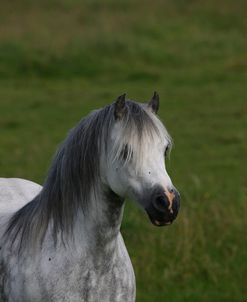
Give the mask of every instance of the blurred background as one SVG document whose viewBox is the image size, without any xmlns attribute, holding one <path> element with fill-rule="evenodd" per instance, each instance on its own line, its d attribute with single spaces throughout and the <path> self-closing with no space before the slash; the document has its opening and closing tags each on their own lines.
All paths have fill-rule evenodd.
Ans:
<svg viewBox="0 0 247 302">
<path fill-rule="evenodd" d="M 13 0 L 0 2 L 0 173 L 3 177 L 19 177 L 42 183 L 55 150 L 70 128 L 92 110 L 113 102 L 117 96 L 126 92 L 129 98 L 142 102 L 150 99 L 154 90 L 159 91 L 161 102 L 159 114 L 174 139 L 175 145 L 167 164 L 168 172 L 182 196 L 182 206 L 178 217 L 172 226 L 164 228 L 154 228 L 145 215 L 132 202 L 127 202 L 122 231 L 136 272 L 138 302 L 247 301 L 246 279 L 247 265 L 247 204 L 246 160 L 247 102 L 246 96 L 247 78 L 247 3 L 243 0 L 194 1 L 176 0 L 155 1 L 139 0 L 89 0 L 85 1 L 71 0 Z"/>
</svg>

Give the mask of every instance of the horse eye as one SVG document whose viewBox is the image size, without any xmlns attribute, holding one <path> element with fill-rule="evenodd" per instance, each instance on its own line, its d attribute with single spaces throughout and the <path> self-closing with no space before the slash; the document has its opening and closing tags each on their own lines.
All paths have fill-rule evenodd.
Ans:
<svg viewBox="0 0 247 302">
<path fill-rule="evenodd" d="M 122 158 L 125 162 L 130 155 L 129 154 L 130 150 L 129 152 L 129 146 L 126 144 L 122 150 L 121 153 L 121 160 Z M 132 154 L 131 155 L 132 157 Z"/>
<path fill-rule="evenodd" d="M 125 161 L 126 161 L 129 153 L 129 149 L 127 143 L 122 150 L 121 153 L 121 158 Z"/>
<path fill-rule="evenodd" d="M 167 146 L 164 153 L 164 156 L 167 157 L 169 149 L 169 147 Z"/>
</svg>

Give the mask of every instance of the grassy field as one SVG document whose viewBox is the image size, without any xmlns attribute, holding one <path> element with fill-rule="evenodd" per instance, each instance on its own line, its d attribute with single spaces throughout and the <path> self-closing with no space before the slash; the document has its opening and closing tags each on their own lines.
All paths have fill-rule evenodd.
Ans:
<svg viewBox="0 0 247 302">
<path fill-rule="evenodd" d="M 173 181 L 182 194 L 182 208 L 176 221 L 170 228 L 154 228 L 143 213 L 130 202 L 127 203 L 122 230 L 136 273 L 138 302 L 158 302 L 162 301 L 177 302 L 247 302 L 247 234 L 247 183 L 246 179 L 247 129 L 247 100 L 246 96 L 247 78 L 247 6 L 244 0 L 195 1 L 99 0 L 82 1 L 70 0 L 16 1 L 1 1 L 0 21 L 0 175 L 7 177 L 21 177 L 42 183 L 57 145 L 75 123 L 93 109 L 103 106 L 111 102 L 119 95 L 127 91 L 129 98 L 141 101 L 148 100 L 155 89 L 159 92 L 161 99 L 160 115 L 174 139 L 175 145 L 167 166 Z"/>
</svg>

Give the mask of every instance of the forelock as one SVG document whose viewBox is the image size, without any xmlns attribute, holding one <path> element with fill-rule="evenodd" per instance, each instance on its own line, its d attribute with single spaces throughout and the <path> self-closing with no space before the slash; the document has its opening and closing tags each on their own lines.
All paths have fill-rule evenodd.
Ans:
<svg viewBox="0 0 247 302">
<path fill-rule="evenodd" d="M 127 109 L 125 114 L 122 120 L 118 121 L 118 125 L 117 129 L 118 133 L 115 134 L 114 143 L 112 151 L 111 161 L 120 160 L 124 164 L 128 163 L 130 159 L 134 159 L 135 166 L 142 164 L 142 158 L 143 152 L 152 146 L 155 140 L 167 141 L 170 146 L 172 145 L 172 140 L 166 129 L 158 117 L 149 110 L 148 109 L 146 104 L 142 104 L 131 101 L 126 101 L 126 105 Z M 122 154 L 125 149 L 126 151 L 125 158 L 123 161 Z"/>
</svg>

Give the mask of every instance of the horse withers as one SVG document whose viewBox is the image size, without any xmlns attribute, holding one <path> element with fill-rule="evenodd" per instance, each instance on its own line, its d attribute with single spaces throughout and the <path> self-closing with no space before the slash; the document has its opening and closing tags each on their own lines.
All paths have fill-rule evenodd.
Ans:
<svg viewBox="0 0 247 302">
<path fill-rule="evenodd" d="M 92 113 L 80 121 L 78 125 L 72 129 L 56 153 L 43 187 L 24 179 L 0 179 L 0 301 L 19 302 L 39 302 L 98 301 L 131 302 L 135 300 L 135 277 L 130 259 L 120 232 L 125 197 L 136 201 L 147 213 L 152 223 L 157 226 L 169 225 L 176 218 L 179 208 L 179 195 L 166 171 L 164 157 L 171 147 L 172 141 L 166 129 L 157 116 L 159 101 L 158 93 L 155 93 L 149 103 L 143 104 L 125 99 L 125 95 L 120 96 L 114 103 Z"/>
</svg>

